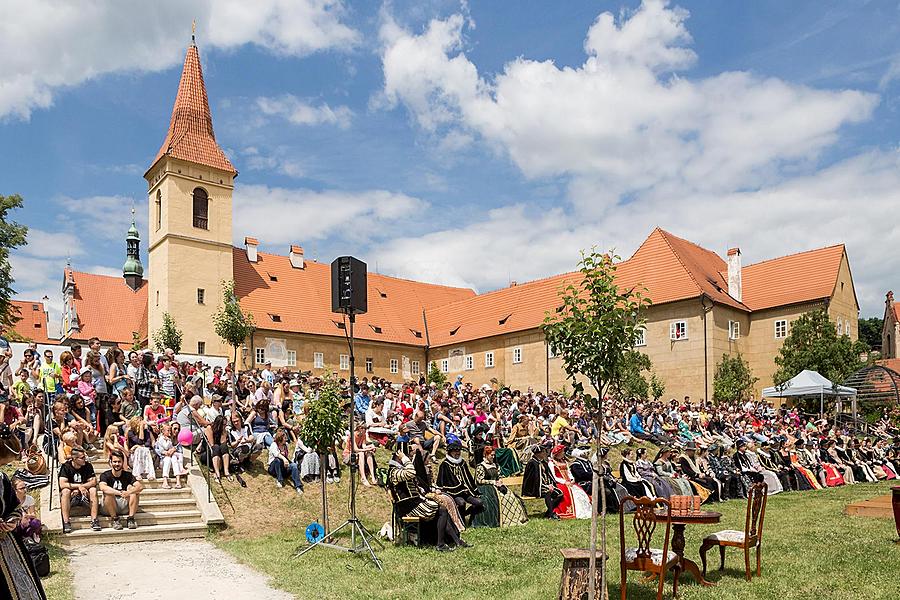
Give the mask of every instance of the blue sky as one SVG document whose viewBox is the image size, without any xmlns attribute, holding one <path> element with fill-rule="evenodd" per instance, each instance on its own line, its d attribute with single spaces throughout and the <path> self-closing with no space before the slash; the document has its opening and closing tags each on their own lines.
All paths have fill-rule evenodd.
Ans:
<svg viewBox="0 0 900 600">
<path fill-rule="evenodd" d="M 69 256 L 75 269 L 120 274 L 132 202 L 141 225 L 147 221 L 145 172 L 164 138 L 193 18 L 198 22 L 197 37 L 218 140 L 240 172 L 235 191 L 235 243 L 253 234 L 266 250 L 286 254 L 289 244 L 300 243 L 311 257 L 329 261 L 338 254 L 355 253 L 381 272 L 486 290 L 574 268 L 578 250 L 596 244 L 628 256 L 656 225 L 721 253 L 740 245 L 746 263 L 834 243 L 847 244 L 864 316 L 881 314 L 884 292 L 896 284 L 900 174 L 898 98 L 900 87 L 900 9 L 897 2 L 844 1 L 723 3 L 695 2 L 346 2 L 315 0 L 96 2 L 76 10 L 41 0 L 5 0 L 0 7 L 0 76 L 1 194 L 20 193 L 27 203 L 16 218 L 33 229 L 29 246 L 12 256 L 19 295 L 33 300 L 48 295 L 53 319 L 58 311 L 62 268 Z"/>
</svg>

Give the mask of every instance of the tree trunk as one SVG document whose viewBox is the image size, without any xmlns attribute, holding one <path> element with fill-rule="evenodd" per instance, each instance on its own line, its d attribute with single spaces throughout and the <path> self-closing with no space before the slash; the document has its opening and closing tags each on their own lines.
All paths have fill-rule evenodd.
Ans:
<svg viewBox="0 0 900 600">
<path fill-rule="evenodd" d="M 598 475 L 598 468 L 603 468 L 604 462 L 600 452 L 603 426 L 603 405 L 602 386 L 596 386 L 598 393 L 598 406 L 597 413 L 600 417 L 595 420 L 596 431 L 595 446 L 596 465 L 592 460 L 592 512 L 589 575 L 589 581 L 588 600 L 595 600 L 597 549 L 598 519 L 603 520 L 600 536 L 601 557 L 600 574 L 600 588 L 603 592 L 603 600 L 607 599 L 606 576 L 606 562 L 607 534 L 605 517 L 607 508 L 606 501 L 604 479 Z M 598 494 L 601 510 L 597 512 Z"/>
</svg>

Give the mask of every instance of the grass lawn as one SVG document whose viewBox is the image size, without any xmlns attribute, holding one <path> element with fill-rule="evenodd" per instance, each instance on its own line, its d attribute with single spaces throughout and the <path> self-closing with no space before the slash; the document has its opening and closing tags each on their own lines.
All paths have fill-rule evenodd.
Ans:
<svg viewBox="0 0 900 600">
<path fill-rule="evenodd" d="M 49 551 L 51 566 L 51 572 L 49 577 L 42 579 L 42 584 L 49 600 L 74 600 L 72 573 L 69 567 L 69 562 L 65 551 L 53 543 L 52 536 L 46 536 L 42 539 Z"/>
<path fill-rule="evenodd" d="M 449 554 L 388 544 L 378 553 L 385 566 L 382 574 L 361 558 L 325 548 L 317 549 L 297 560 L 292 557 L 298 545 L 305 545 L 304 528 L 317 517 L 319 502 L 318 488 L 308 486 L 306 495 L 300 499 L 289 490 L 275 490 L 270 477 L 260 472 L 248 477 L 248 489 L 228 488 L 236 508 L 234 515 L 219 497 L 229 527 L 209 538 L 247 564 L 271 576 L 275 585 L 302 598 L 556 598 L 561 569 L 560 547 L 587 547 L 590 521 L 549 522 L 535 517 L 525 526 L 506 529 L 467 530 L 464 537 L 476 546 Z M 701 588 L 688 576 L 683 577 L 679 592 L 684 599 L 752 598 L 803 599 L 900 599 L 900 545 L 894 544 L 895 530 L 892 520 L 843 516 L 842 511 L 847 503 L 889 493 L 889 482 L 810 492 L 782 494 L 769 499 L 763 546 L 763 576 L 748 584 L 743 580 L 742 554 L 730 549 L 724 573 L 710 571 L 710 579 L 720 584 L 714 588 Z M 710 507 L 723 513 L 722 524 L 687 528 L 687 556 L 699 561 L 698 550 L 702 537 L 718 529 L 742 528 L 745 502 L 733 501 Z M 388 518 L 389 504 L 384 490 L 364 488 L 360 491 L 359 512 L 367 526 L 377 532 Z M 609 515 L 610 597 L 618 597 L 618 515 Z M 347 486 L 344 481 L 331 491 L 333 525 L 346 515 Z M 640 573 L 629 577 L 629 598 L 654 598 L 650 584 L 639 584 Z M 539 513 L 543 503 L 528 500 L 529 514 Z M 667 579 L 665 597 L 671 597 L 671 579 Z M 711 565 L 717 565 L 716 550 L 710 552 Z"/>
</svg>

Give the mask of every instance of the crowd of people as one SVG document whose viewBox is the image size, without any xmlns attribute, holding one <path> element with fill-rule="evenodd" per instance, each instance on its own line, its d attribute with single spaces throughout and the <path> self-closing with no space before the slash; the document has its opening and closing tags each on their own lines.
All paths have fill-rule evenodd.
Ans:
<svg viewBox="0 0 900 600">
<path fill-rule="evenodd" d="M 628 510 L 620 501 L 626 496 L 694 495 L 709 503 L 744 497 L 751 482 L 766 481 L 770 494 L 898 478 L 900 465 L 900 415 L 896 407 L 864 435 L 791 408 L 778 408 L 754 399 L 716 404 L 693 400 L 648 401 L 606 398 L 603 414 L 593 419 L 579 396 L 465 383 L 462 376 L 441 385 L 422 379 L 395 383 L 379 377 L 362 377 L 353 389 L 342 379 L 347 411 L 354 411 L 358 424 L 321 457 L 298 436 L 309 400 L 319 394 L 323 379 L 270 365 L 237 373 L 230 366 L 211 368 L 201 362 L 179 361 L 171 349 L 160 353 L 101 349 L 99 340 L 91 339 L 86 350 L 76 343 L 57 355 L 50 349 L 29 348 L 18 368 L 12 369 L 10 351 L 0 354 L 0 421 L 19 437 L 24 454 L 43 431 L 45 450 L 57 458 L 64 532 L 71 532 L 70 508 L 83 507 L 89 513 L 92 529 L 102 530 L 101 512 L 115 529 L 135 527 L 143 483 L 161 477 L 162 488 L 183 486 L 186 452 L 191 449 L 220 485 L 247 485 L 241 474 L 258 462 L 280 488 L 289 484 L 299 495 L 311 481 L 339 482 L 345 464 L 358 464 L 362 486 L 383 485 L 390 491 L 397 518 L 413 516 L 433 525 L 433 541 L 442 552 L 468 545 L 460 535 L 469 527 L 518 525 L 528 520 L 522 496 L 544 499 L 547 519 L 590 518 L 593 471 L 602 478 L 609 510 Z M 97 478 L 86 455 L 99 451 L 112 467 Z M 378 448 L 386 448 L 391 458 L 380 468 L 375 458 Z M 595 455 L 590 444 L 600 424 L 601 454 Z M 522 474 L 520 495 L 503 480 Z M 21 528 L 34 530 L 34 523 L 23 518 Z M 621 456 L 614 466 L 608 458 Z"/>
</svg>

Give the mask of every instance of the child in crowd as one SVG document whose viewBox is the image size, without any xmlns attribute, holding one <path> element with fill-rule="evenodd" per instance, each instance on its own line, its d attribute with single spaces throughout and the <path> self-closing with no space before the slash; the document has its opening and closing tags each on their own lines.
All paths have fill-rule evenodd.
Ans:
<svg viewBox="0 0 900 600">
<path fill-rule="evenodd" d="M 77 445 L 77 439 L 76 434 L 70 430 L 64 432 L 61 437 L 61 441 L 60 456 L 62 456 L 61 462 L 65 462 L 70 458 L 72 449 Z"/>
<path fill-rule="evenodd" d="M 113 451 L 117 450 L 122 452 L 125 456 L 127 461 L 129 456 L 129 452 L 126 446 L 124 438 L 120 434 L 118 426 L 114 425 L 109 425 L 105 433 L 103 446 L 104 454 L 107 460 L 109 460 Z"/>
<path fill-rule="evenodd" d="M 145 407 L 144 412 L 144 419 L 154 433 L 159 433 L 159 425 L 168 420 L 165 407 L 160 404 L 161 398 L 159 392 L 153 392 L 151 399 L 150 404 Z"/>
<path fill-rule="evenodd" d="M 84 406 L 90 411 L 93 422 L 95 416 L 95 408 L 96 390 L 93 381 L 93 375 L 90 367 L 84 367 L 81 371 L 80 378 L 78 384 L 78 392 L 84 400 Z"/>
<path fill-rule="evenodd" d="M 155 443 L 155 450 L 161 462 L 162 480 L 161 488 L 166 489 L 170 489 L 169 480 L 168 482 L 170 470 L 176 481 L 175 489 L 182 488 L 181 477 L 185 474 L 183 464 L 183 457 L 179 451 L 180 447 L 173 444 L 172 436 L 172 427 L 168 424 L 162 424 L 160 434 Z"/>
<path fill-rule="evenodd" d="M 155 469 L 150 450 L 153 446 L 152 433 L 140 417 L 133 417 L 128 423 L 127 443 L 131 457 L 132 473 L 135 479 L 155 480 Z"/>
<path fill-rule="evenodd" d="M 172 421 L 169 425 L 171 433 L 170 438 L 173 442 L 175 451 L 171 456 L 172 460 L 173 470 L 177 465 L 181 474 L 186 476 L 188 472 L 184 465 L 183 447 L 182 446 L 178 439 L 181 429 L 181 425 L 176 421 Z M 176 476 L 176 482 L 175 489 L 181 489 L 181 480 L 180 476 Z"/>
</svg>

